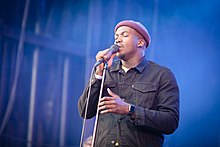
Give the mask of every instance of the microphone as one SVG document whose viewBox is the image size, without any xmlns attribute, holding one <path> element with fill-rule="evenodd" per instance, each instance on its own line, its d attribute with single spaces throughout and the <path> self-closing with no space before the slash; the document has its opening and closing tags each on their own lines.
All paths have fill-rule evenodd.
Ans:
<svg viewBox="0 0 220 147">
<path fill-rule="evenodd" d="M 109 55 L 113 56 L 111 55 L 115 53 L 118 52 L 119 48 L 119 46 L 115 44 L 113 46 L 112 44 L 109 50 L 108 50 L 106 54 L 111 54 Z M 101 63 L 105 62 L 105 59 L 103 58 L 99 60 L 95 63 L 95 67 L 101 64 Z"/>
</svg>

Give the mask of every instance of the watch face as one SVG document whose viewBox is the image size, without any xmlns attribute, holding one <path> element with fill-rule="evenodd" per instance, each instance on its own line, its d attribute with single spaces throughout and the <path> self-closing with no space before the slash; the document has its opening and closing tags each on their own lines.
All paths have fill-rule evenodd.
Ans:
<svg viewBox="0 0 220 147">
<path fill-rule="evenodd" d="M 135 108 L 135 106 L 131 104 L 129 107 L 129 111 L 128 115 L 130 116 L 134 114 Z"/>
</svg>

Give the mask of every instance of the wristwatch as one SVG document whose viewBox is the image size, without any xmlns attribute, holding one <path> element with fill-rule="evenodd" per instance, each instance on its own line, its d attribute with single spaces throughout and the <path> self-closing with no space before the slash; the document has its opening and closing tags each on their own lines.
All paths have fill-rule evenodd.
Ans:
<svg viewBox="0 0 220 147">
<path fill-rule="evenodd" d="M 131 116 L 134 114 L 135 110 L 135 106 L 131 104 L 129 104 L 129 113 L 126 115 Z"/>
</svg>

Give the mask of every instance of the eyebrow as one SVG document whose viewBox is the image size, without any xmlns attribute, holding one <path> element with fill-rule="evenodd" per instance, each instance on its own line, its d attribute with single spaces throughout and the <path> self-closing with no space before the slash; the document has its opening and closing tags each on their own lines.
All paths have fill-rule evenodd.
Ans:
<svg viewBox="0 0 220 147">
<path fill-rule="evenodd" d="M 115 33 L 115 35 L 123 34 L 126 33 L 130 33 L 126 30 L 118 34 Z"/>
</svg>

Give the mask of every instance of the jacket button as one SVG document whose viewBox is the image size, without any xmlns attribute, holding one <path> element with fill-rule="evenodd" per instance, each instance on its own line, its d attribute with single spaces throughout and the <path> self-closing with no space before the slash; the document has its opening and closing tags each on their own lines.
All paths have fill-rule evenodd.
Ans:
<svg viewBox="0 0 220 147">
<path fill-rule="evenodd" d="M 116 142 L 113 140 L 112 139 L 111 144 L 114 144 Z"/>
<path fill-rule="evenodd" d="M 115 144 L 115 147 L 119 146 L 118 140 Z"/>
</svg>

